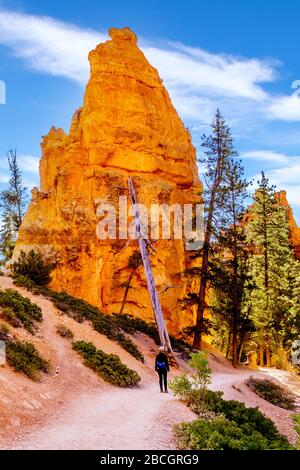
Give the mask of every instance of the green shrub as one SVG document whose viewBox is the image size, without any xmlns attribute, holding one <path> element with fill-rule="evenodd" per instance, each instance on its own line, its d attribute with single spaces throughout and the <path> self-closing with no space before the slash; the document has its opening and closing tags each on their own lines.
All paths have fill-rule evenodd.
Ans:
<svg viewBox="0 0 300 470">
<path fill-rule="evenodd" d="M 228 422 L 233 423 L 240 429 L 243 435 L 250 436 L 251 446 L 258 445 L 250 448 L 261 449 L 263 445 L 271 449 L 287 449 L 291 448 L 287 440 L 284 436 L 280 435 L 272 420 L 266 417 L 256 408 L 247 408 L 243 403 L 233 400 L 224 400 L 222 397 L 223 393 L 206 390 L 203 407 L 203 394 L 199 388 L 195 388 L 195 384 L 190 381 L 186 375 L 178 377 L 171 382 L 170 387 L 175 395 L 185 402 L 188 407 L 201 417 L 206 410 L 217 416 L 225 418 Z M 195 423 L 195 427 L 186 425 L 188 427 L 178 428 L 182 431 L 187 434 L 187 439 L 194 439 L 189 434 L 194 432 L 198 435 L 194 438 L 202 444 L 196 430 L 202 429 L 202 424 L 198 427 Z M 221 445 L 218 438 L 216 442 L 216 449 L 219 449 L 219 445 L 229 446 L 221 440 Z M 264 444 L 261 437 L 267 440 L 267 444 Z M 178 439 L 182 442 L 183 436 Z M 239 442 L 238 445 L 244 445 Z M 200 449 L 199 446 L 194 448 Z M 215 429 L 216 433 L 219 430 Z"/>
<path fill-rule="evenodd" d="M 297 447 L 299 451 L 300 449 L 300 414 L 294 414 L 293 416 L 295 431 L 297 432 L 298 436 L 298 443 Z"/>
<path fill-rule="evenodd" d="M 246 382 L 246 383 L 250 389 L 262 398 L 271 403 L 282 408 L 289 410 L 295 410 L 295 398 L 293 394 L 283 388 L 279 385 L 268 379 L 261 379 L 250 377 Z"/>
<path fill-rule="evenodd" d="M 39 376 L 39 372 L 47 373 L 50 369 L 50 362 L 41 357 L 38 351 L 32 343 L 28 342 L 22 342 L 18 340 L 13 341 L 6 341 L 6 358 L 9 365 L 14 368 L 14 370 L 22 372 L 26 375 L 33 380 L 37 380 Z"/>
<path fill-rule="evenodd" d="M 127 331 L 124 327 L 124 329 L 117 323 L 114 315 L 105 315 L 96 307 L 91 305 L 84 300 L 75 298 L 64 292 L 56 292 L 50 289 L 36 285 L 25 277 L 17 275 L 19 276 L 14 276 L 14 282 L 19 286 L 24 287 L 37 294 L 43 295 L 51 299 L 56 307 L 71 318 L 80 323 L 87 321 L 91 321 L 94 329 L 98 332 L 106 336 L 111 340 L 115 341 L 134 357 L 144 363 L 144 358 L 133 341 L 124 334 L 122 330 Z M 129 332 L 132 333 L 133 329 Z"/>
<path fill-rule="evenodd" d="M 199 419 L 189 423 L 183 423 L 176 426 L 175 431 L 180 448 L 184 449 L 199 450 L 263 450 L 274 449 L 273 443 L 260 433 L 253 430 L 246 431 L 240 428 L 238 424 L 223 417 L 217 417 L 211 420 Z M 287 449 L 284 445 L 283 449 Z"/>
<path fill-rule="evenodd" d="M 214 411 L 219 404 L 222 403 L 223 399 L 223 392 L 221 391 L 215 391 L 207 390 L 205 396 L 205 404 L 207 409 Z M 195 397 L 194 400 L 195 402 L 197 399 L 197 397 Z"/>
<path fill-rule="evenodd" d="M 8 327 L 5 323 L 0 323 L 0 341 L 4 341 L 6 340 L 8 335 L 10 331 Z"/>
<path fill-rule="evenodd" d="M 35 294 L 44 294 L 48 290 L 47 289 L 43 287 L 36 284 L 26 276 L 14 273 L 12 275 L 14 282 L 15 285 L 28 289 L 30 291 Z"/>
<path fill-rule="evenodd" d="M 54 265 L 46 262 L 43 258 L 42 253 L 32 250 L 27 253 L 21 251 L 18 259 L 12 266 L 12 270 L 14 274 L 19 275 L 25 276 L 36 284 L 42 286 L 49 284 L 51 280 L 50 273 L 54 269 Z"/>
<path fill-rule="evenodd" d="M 63 325 L 57 325 L 56 331 L 61 337 L 69 339 L 73 339 L 74 338 L 74 334 L 73 333 L 70 329 Z"/>
<path fill-rule="evenodd" d="M 139 383 L 140 379 L 139 375 L 121 362 L 119 356 L 112 354 L 106 354 L 101 350 L 97 350 L 95 346 L 91 343 L 88 343 L 84 341 L 78 341 L 73 343 L 73 349 L 79 353 L 84 359 L 84 363 L 93 370 L 105 380 L 114 385 L 122 387 L 130 387 L 135 386 Z"/>
<path fill-rule="evenodd" d="M 203 401 L 203 397 L 202 393 L 199 389 L 195 388 L 191 381 L 186 374 L 175 377 L 169 384 L 169 386 L 175 396 L 179 397 L 183 401 L 184 401 L 189 408 L 195 413 L 202 416 L 206 411 L 212 412 L 214 413 L 222 398 L 223 392 L 220 391 L 216 392 L 211 391 L 207 389 L 204 396 L 204 404 Z"/>
<path fill-rule="evenodd" d="M 247 408 L 244 404 L 234 400 L 226 400 L 222 399 L 222 392 L 217 392 L 207 391 L 205 398 L 206 407 L 216 416 L 209 419 L 200 419 L 196 420 L 191 423 L 183 423 L 177 426 L 175 431 L 178 439 L 178 443 L 181 448 L 185 448 L 201 450 L 210 449 L 218 450 L 225 449 L 257 450 L 268 449 L 291 449 L 292 447 L 284 436 L 280 435 L 273 422 L 267 418 L 256 408 Z M 199 390 L 192 390 L 186 402 L 191 409 L 201 417 L 203 413 L 203 409 L 199 402 L 201 398 Z"/>
<path fill-rule="evenodd" d="M 123 333 L 117 333 L 115 339 L 121 347 L 129 353 L 135 358 L 141 362 L 144 363 L 144 357 L 137 347 L 130 338 L 126 337 Z"/>
<path fill-rule="evenodd" d="M 199 403 L 200 407 L 204 410 L 205 406 L 205 395 L 207 390 L 207 386 L 211 383 L 211 370 L 208 366 L 208 351 L 201 351 L 196 353 L 192 353 L 191 358 L 189 361 L 190 366 L 195 369 L 196 373 L 192 375 L 193 384 L 195 389 L 199 390 L 199 396 L 200 398 Z"/>
<path fill-rule="evenodd" d="M 178 395 L 180 399 L 187 402 L 188 406 L 192 408 L 194 412 L 200 414 L 206 409 L 205 396 L 207 392 L 207 387 L 211 381 L 211 370 L 208 366 L 208 353 L 205 351 L 201 351 L 196 353 L 192 353 L 191 357 L 188 364 L 195 369 L 195 373 L 191 377 L 191 381 L 187 376 L 187 374 L 182 375 L 175 378 L 170 383 L 170 388 L 177 397 Z"/>
<path fill-rule="evenodd" d="M 211 409 L 213 412 L 223 414 L 228 420 L 235 421 L 239 426 L 242 429 L 246 432 L 252 430 L 254 430 L 260 433 L 265 437 L 272 441 L 280 441 L 287 443 L 287 439 L 280 435 L 275 425 L 272 420 L 266 417 L 260 412 L 258 408 L 249 408 L 244 405 L 246 404 L 233 400 L 225 400 L 220 398 Z"/>
<path fill-rule="evenodd" d="M 25 297 L 24 297 L 15 290 L 11 289 L 8 289 L 4 291 L 0 291 L 0 305 L 3 309 L 2 314 L 3 318 L 7 321 L 13 326 L 17 327 L 22 326 L 29 332 L 33 334 L 35 330 L 35 322 L 42 322 L 42 312 L 39 306 L 38 306 Z M 21 324 L 17 322 L 18 319 Z"/>
<path fill-rule="evenodd" d="M 187 373 L 184 374 L 179 376 L 176 376 L 173 380 L 169 382 L 169 387 L 175 396 L 177 396 L 182 400 L 188 402 L 189 399 L 191 395 L 192 389 L 192 384 L 187 375 Z"/>
<path fill-rule="evenodd" d="M 98 332 L 115 341 L 128 352 L 139 361 L 144 362 L 144 357 L 130 338 L 125 336 L 116 322 L 114 316 L 106 315 L 99 311 L 99 309 L 89 304 L 83 300 L 74 298 L 66 293 L 54 293 L 54 302 L 58 309 L 59 308 L 63 307 L 63 311 L 69 316 L 79 322 L 87 320 L 91 321 L 94 329 Z"/>
<path fill-rule="evenodd" d="M 158 331 L 155 323 L 148 323 L 143 320 L 139 318 L 134 317 L 128 314 L 113 314 L 116 323 L 121 329 L 127 333 L 132 334 L 136 331 L 143 333 L 152 338 L 157 345 L 160 345 L 160 340 Z M 172 345 L 175 350 L 182 351 L 186 349 L 190 349 L 190 346 L 182 340 L 174 337 L 170 335 L 170 338 Z"/>
<path fill-rule="evenodd" d="M 144 361 L 143 356 L 131 339 L 123 333 L 132 334 L 136 331 L 142 332 L 153 339 L 157 345 L 161 344 L 157 328 L 154 323 L 148 323 L 141 319 L 127 314 L 121 314 L 105 315 L 96 307 L 81 299 L 75 298 L 64 292 L 56 292 L 50 289 L 36 285 L 25 277 L 18 275 L 14 275 L 14 281 L 16 285 L 27 288 L 31 291 L 37 294 L 43 295 L 51 299 L 57 308 L 78 322 L 91 321 L 95 330 L 112 340 L 117 342 L 134 357 L 142 362 Z M 181 340 L 170 336 L 171 342 L 175 350 L 182 351 L 191 348 L 188 344 Z"/>
<path fill-rule="evenodd" d="M 157 345 L 161 344 L 157 328 L 155 323 L 148 323 L 143 320 L 139 318 L 134 317 L 128 314 L 113 314 L 113 317 L 117 326 L 127 333 L 132 334 L 136 331 L 138 331 L 145 334 L 153 339 Z"/>
<path fill-rule="evenodd" d="M 4 307 L 6 308 L 2 308 L 2 310 L 0 314 L 1 318 L 15 328 L 21 328 L 23 325 L 20 319 L 18 318 L 17 317 L 14 312 L 10 307 Z"/>
</svg>

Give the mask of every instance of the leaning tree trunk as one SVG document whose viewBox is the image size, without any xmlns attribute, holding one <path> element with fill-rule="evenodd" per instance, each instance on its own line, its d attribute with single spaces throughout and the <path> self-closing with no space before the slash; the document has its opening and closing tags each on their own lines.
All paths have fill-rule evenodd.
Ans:
<svg viewBox="0 0 300 470">
<path fill-rule="evenodd" d="M 145 273 L 149 294 L 153 311 L 159 334 L 161 345 L 163 348 L 173 352 L 173 351 L 166 325 L 158 294 L 149 258 L 147 246 L 152 245 L 143 238 L 142 230 L 137 198 L 132 179 L 129 176 L 128 181 L 129 191 L 134 212 L 135 225 L 135 229 L 138 240 L 140 251 Z"/>
</svg>

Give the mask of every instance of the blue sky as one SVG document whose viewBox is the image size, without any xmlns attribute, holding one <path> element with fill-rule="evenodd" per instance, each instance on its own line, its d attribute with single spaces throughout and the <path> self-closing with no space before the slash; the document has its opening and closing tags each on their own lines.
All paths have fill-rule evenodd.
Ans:
<svg viewBox="0 0 300 470">
<path fill-rule="evenodd" d="M 236 146 L 244 162 L 247 176 L 255 178 L 263 169 L 277 188 L 286 190 L 297 220 L 300 225 L 300 93 L 299 44 L 300 1 L 296 0 L 217 0 L 212 1 L 190 0 L 149 0 L 145 2 L 133 0 L 97 0 L 64 2 L 53 0 L 0 0 L 0 80 L 6 84 L 6 105 L 0 104 L 0 188 L 4 187 L 7 176 L 5 153 L 10 147 L 17 147 L 26 184 L 30 187 L 38 183 L 38 164 L 41 136 L 47 134 L 52 125 L 68 130 L 73 111 L 81 105 L 89 71 L 87 53 L 98 43 L 107 39 L 107 28 L 129 26 L 138 34 L 140 45 L 152 64 L 156 66 L 184 123 L 189 127 L 200 157 L 200 135 L 208 130 L 208 125 L 217 107 L 222 111 L 232 129 Z"/>
</svg>

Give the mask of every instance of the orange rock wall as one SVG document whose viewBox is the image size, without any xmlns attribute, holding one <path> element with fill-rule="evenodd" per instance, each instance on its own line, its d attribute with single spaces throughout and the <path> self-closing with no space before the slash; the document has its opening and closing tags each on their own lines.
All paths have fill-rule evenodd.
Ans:
<svg viewBox="0 0 300 470">
<path fill-rule="evenodd" d="M 292 209 L 288 202 L 287 197 L 287 192 L 282 190 L 276 193 L 278 204 L 286 208 L 287 209 L 288 219 L 290 231 L 290 235 L 291 243 L 295 251 L 296 256 L 299 261 L 300 259 L 300 228 L 295 221 Z"/>
<path fill-rule="evenodd" d="M 152 203 L 188 203 L 201 201 L 202 185 L 198 176 L 195 151 L 188 131 L 184 126 L 172 104 L 156 69 L 151 66 L 137 45 L 137 38 L 133 32 L 127 28 L 120 30 L 110 29 L 111 40 L 99 45 L 90 53 L 91 77 L 86 89 L 83 107 L 75 112 L 68 135 L 61 129 L 52 128 L 42 142 L 42 156 L 40 164 L 40 190 L 34 188 L 30 205 L 21 227 L 13 259 L 17 259 L 20 250 L 38 248 L 57 264 L 53 273 L 52 288 L 87 300 L 107 313 L 118 312 L 124 293 L 123 284 L 129 279 L 128 258 L 137 247 L 137 243 L 133 241 L 126 245 L 126 240 L 101 240 L 96 236 L 97 214 L 97 205 L 103 202 L 113 203 L 117 209 L 119 196 L 127 194 L 126 188 L 128 176 L 132 176 L 140 203 L 148 205 Z M 150 257 L 156 282 L 170 332 L 175 333 L 194 321 L 192 312 L 184 313 L 177 302 L 185 295 L 187 287 L 178 275 L 191 265 L 183 240 L 159 240 L 155 245 L 157 253 Z M 153 320 L 143 267 L 139 267 L 134 276 L 125 311 L 146 320 Z"/>
</svg>

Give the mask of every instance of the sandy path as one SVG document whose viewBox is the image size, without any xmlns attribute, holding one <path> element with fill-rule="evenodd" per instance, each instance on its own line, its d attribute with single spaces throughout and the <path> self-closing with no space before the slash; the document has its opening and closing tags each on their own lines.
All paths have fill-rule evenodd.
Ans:
<svg viewBox="0 0 300 470">
<path fill-rule="evenodd" d="M 21 449 L 87 449 L 91 450 L 112 449 L 175 449 L 173 438 L 172 428 L 175 423 L 195 419 L 194 415 L 183 405 L 173 398 L 171 394 L 159 394 L 156 384 L 136 389 L 116 389 L 103 393 L 93 393 L 83 394 L 58 413 L 56 417 L 43 427 L 39 428 L 23 438 L 21 443 L 15 443 L 14 448 Z"/>
<path fill-rule="evenodd" d="M 78 324 L 66 316 L 62 317 L 50 301 L 41 297 L 37 297 L 23 289 L 17 288 L 20 292 L 38 304 L 43 310 L 44 321 L 41 326 L 41 338 L 36 340 L 40 349 L 51 358 L 54 367 L 60 366 L 59 377 L 46 376 L 42 383 L 32 383 L 22 376 L 6 369 L 0 373 L 0 405 L 6 390 L 8 395 L 5 399 L 3 411 L 7 411 L 3 422 L 11 425 L 3 427 L 2 448 L 25 449 L 109 449 L 175 449 L 173 430 L 174 424 L 195 419 L 194 414 L 170 394 L 160 394 L 158 390 L 157 377 L 153 370 L 155 352 L 152 341 L 143 335 L 136 335 L 135 340 L 145 357 L 144 366 L 117 345 L 91 329 L 87 323 Z M 266 369 L 256 372 L 240 369 L 236 370 L 216 357 L 211 356 L 213 371 L 211 389 L 224 391 L 224 399 L 235 399 L 245 403 L 249 406 L 258 406 L 264 414 L 274 420 L 280 432 L 287 435 L 292 442 L 296 442 L 297 436 L 294 431 L 290 412 L 279 408 L 261 399 L 248 388 L 244 382 L 250 375 L 261 376 L 271 376 L 300 394 L 298 381 L 287 372 L 274 369 Z M 134 389 L 122 389 L 111 386 L 99 379 L 91 370 L 84 367 L 81 360 L 71 348 L 70 344 L 56 334 L 57 321 L 71 328 L 77 338 L 91 341 L 98 347 L 108 352 L 117 353 L 128 366 L 136 370 L 142 377 L 141 385 Z M 0 284 L 2 288 L 12 287 L 12 279 L 2 278 Z M 23 419 L 25 403 L 32 405 Z M 10 406 L 7 402 L 8 398 L 13 399 Z"/>
<path fill-rule="evenodd" d="M 162 394 L 158 393 L 156 384 L 149 383 L 137 389 L 115 389 L 102 393 L 89 393 L 83 394 L 63 408 L 53 419 L 29 434 L 23 437 L 21 442 L 16 442 L 13 448 L 20 449 L 88 449 L 92 450 L 135 449 L 174 449 L 175 445 L 172 430 L 175 423 L 196 419 L 194 415 L 171 395 Z M 248 371 L 236 371 L 232 373 L 221 373 L 213 374 L 213 382 L 210 388 L 216 390 L 223 389 L 225 398 L 245 399 L 248 405 L 257 406 L 267 415 L 274 419 L 280 431 L 288 435 L 292 441 L 296 441 L 296 437 L 291 430 L 290 412 L 278 408 L 262 400 L 254 394 L 245 386 L 244 381 L 254 372 Z M 264 372 L 259 372 L 254 375 L 263 376 Z"/>
<path fill-rule="evenodd" d="M 25 338 L 35 342 L 46 357 L 50 356 L 53 367 L 52 375 L 44 377 L 42 383 L 33 383 L 20 374 L 15 374 L 8 368 L 0 373 L 0 391 L 5 391 L 1 387 L 1 381 L 6 379 L 12 387 L 14 400 L 7 409 L 7 417 L 17 415 L 18 427 L 14 422 L 3 431 L 0 447 L 18 449 L 174 449 L 173 425 L 177 423 L 195 419 L 195 415 L 170 394 L 159 394 L 157 374 L 153 370 L 155 351 L 152 340 L 142 335 L 136 335 L 135 340 L 145 357 L 145 365 L 137 361 L 119 346 L 93 330 L 88 323 L 79 324 L 66 316 L 62 316 L 49 300 L 14 286 L 10 278 L 0 278 L 0 288 L 14 288 L 40 306 L 43 311 L 43 320 L 40 330 L 39 339 L 30 336 Z M 118 354 L 127 365 L 137 371 L 142 378 L 140 387 L 131 389 L 122 389 L 110 386 L 82 364 L 82 360 L 71 348 L 70 343 L 56 334 L 56 326 L 59 322 L 73 330 L 76 339 L 91 341 L 106 352 Z M 26 386 L 26 401 L 38 402 L 38 409 L 29 411 L 23 419 L 22 405 L 17 413 L 16 406 L 24 392 Z M 59 375 L 55 379 L 54 372 L 59 365 Z M 49 400 L 43 400 L 42 395 L 49 394 Z"/>
<path fill-rule="evenodd" d="M 224 398 L 228 400 L 237 400 L 244 403 L 249 407 L 259 407 L 259 410 L 267 417 L 272 419 L 280 433 L 288 437 L 291 443 L 296 445 L 298 441 L 298 436 L 294 428 L 293 416 L 293 412 L 286 410 L 274 405 L 263 399 L 249 389 L 245 382 L 250 376 L 261 378 L 275 379 L 279 383 L 287 388 L 296 395 L 296 403 L 298 414 L 300 410 L 300 380 L 295 374 L 285 371 L 272 368 L 262 368 L 257 371 L 241 370 L 242 369 L 235 370 L 225 373 L 218 372 L 212 374 L 212 383 L 209 388 L 213 390 L 222 390 Z"/>
</svg>

